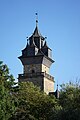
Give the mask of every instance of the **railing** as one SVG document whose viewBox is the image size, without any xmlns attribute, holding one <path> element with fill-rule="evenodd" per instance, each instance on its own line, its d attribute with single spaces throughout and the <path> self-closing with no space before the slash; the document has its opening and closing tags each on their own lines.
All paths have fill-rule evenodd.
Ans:
<svg viewBox="0 0 80 120">
<path fill-rule="evenodd" d="M 35 73 L 28 73 L 20 74 L 19 73 L 18 78 L 25 78 L 28 77 L 26 78 L 30 77 L 43 76 L 51 80 L 55 80 L 53 79 L 55 78 L 50 75 L 44 72 L 39 72 Z"/>
</svg>

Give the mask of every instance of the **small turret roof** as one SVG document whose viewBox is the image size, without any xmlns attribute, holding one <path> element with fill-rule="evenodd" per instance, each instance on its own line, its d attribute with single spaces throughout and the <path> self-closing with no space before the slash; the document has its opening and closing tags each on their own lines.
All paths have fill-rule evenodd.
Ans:
<svg viewBox="0 0 80 120">
<path fill-rule="evenodd" d="M 42 36 L 39 30 L 37 24 L 33 34 L 35 36 Z"/>
<path fill-rule="evenodd" d="M 48 46 L 46 41 L 45 40 L 44 47 L 43 45 L 42 49 L 47 48 L 51 50 L 52 51 Z"/>
</svg>

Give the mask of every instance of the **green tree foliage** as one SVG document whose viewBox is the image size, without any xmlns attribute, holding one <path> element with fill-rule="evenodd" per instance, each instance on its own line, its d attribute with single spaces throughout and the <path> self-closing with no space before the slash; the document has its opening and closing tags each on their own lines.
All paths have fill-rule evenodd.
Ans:
<svg viewBox="0 0 80 120">
<path fill-rule="evenodd" d="M 60 96 L 59 100 L 59 104 L 62 106 L 62 110 L 60 111 L 59 111 L 58 115 L 58 119 L 61 120 L 80 120 L 80 86 L 79 88 L 78 84 L 68 83 L 70 84 L 63 84 L 61 87 Z"/>
<path fill-rule="evenodd" d="M 0 62 L 0 120 L 7 120 L 11 117 L 15 110 L 14 99 L 12 95 L 11 95 L 13 90 L 14 80 L 13 76 L 9 74 L 9 70 L 6 64 L 5 66 L 1 60 Z"/>
<path fill-rule="evenodd" d="M 73 83 L 65 84 L 61 85 L 60 96 L 59 100 L 58 98 L 57 100 L 53 95 L 51 96 L 46 95 L 45 93 L 40 90 L 37 86 L 33 85 L 33 83 L 29 82 L 24 82 L 18 83 L 18 86 L 16 87 L 14 87 L 15 84 L 13 76 L 9 74 L 9 70 L 6 64 L 5 66 L 3 63 L 4 62 L 0 62 L 0 120 L 80 120 L 80 88 L 79 84 L 71 84 Z"/>
<path fill-rule="evenodd" d="M 17 120 L 15 119 L 20 120 L 54 120 L 53 117 L 53 115 L 58 108 L 57 102 L 55 98 L 53 97 L 51 97 L 42 92 L 41 91 L 38 87 L 34 86 L 32 83 L 28 82 L 22 82 L 24 83 L 20 83 L 19 86 L 19 91 L 17 93 L 18 105 L 18 109 L 16 111 L 14 117 L 13 115 L 13 120 Z"/>
</svg>

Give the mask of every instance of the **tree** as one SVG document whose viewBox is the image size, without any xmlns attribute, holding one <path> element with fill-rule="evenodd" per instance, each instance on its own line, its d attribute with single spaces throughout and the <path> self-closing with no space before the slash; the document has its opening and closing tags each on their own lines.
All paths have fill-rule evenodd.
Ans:
<svg viewBox="0 0 80 120">
<path fill-rule="evenodd" d="M 14 120 L 18 119 L 16 120 L 27 120 L 25 119 L 30 120 L 54 120 L 53 118 L 53 114 L 55 116 L 54 112 L 58 110 L 56 109 L 60 108 L 58 107 L 56 99 L 53 97 L 51 97 L 42 92 L 37 86 L 33 85 L 33 83 L 27 82 L 21 82 L 19 85 L 19 91 L 17 93 L 18 104 L 18 108 L 15 113 L 12 119 Z"/>
<path fill-rule="evenodd" d="M 14 79 L 12 75 L 10 75 L 8 67 L 0 61 L 0 120 L 80 120 L 80 88 L 79 84 L 67 83 L 69 84 L 62 84 L 61 87 L 60 93 L 60 97 L 61 98 L 57 99 L 53 96 L 49 96 L 47 95 L 43 92 L 36 86 L 33 83 L 29 82 L 24 82 L 18 83 L 18 86 L 16 87 L 14 87 L 15 84 Z"/>
<path fill-rule="evenodd" d="M 0 120 L 31 120 L 54 120 L 55 117 L 56 119 L 56 114 L 57 112 L 60 108 L 55 97 L 53 96 L 49 96 L 47 95 L 43 92 L 36 86 L 32 83 L 28 82 L 24 82 L 18 83 L 18 86 L 16 87 L 14 87 L 15 84 L 14 79 L 12 75 L 10 75 L 9 70 L 7 66 L 8 65 L 3 64 L 3 62 L 0 62 Z"/>
<path fill-rule="evenodd" d="M 61 87 L 60 96 L 59 100 L 59 104 L 62 106 L 62 110 L 60 111 L 59 111 L 58 115 L 58 119 L 61 120 L 65 120 L 63 119 L 68 120 L 80 120 L 80 88 L 78 84 L 68 83 L 70 84 L 63 84 Z"/>
<path fill-rule="evenodd" d="M 11 117 L 14 112 L 16 107 L 15 106 L 15 101 L 13 95 L 12 96 L 13 87 L 15 84 L 13 76 L 9 74 L 9 70 L 7 66 L 8 65 L 3 64 L 2 60 L 1 62 L 0 60 L 0 120 L 7 120 Z"/>
</svg>

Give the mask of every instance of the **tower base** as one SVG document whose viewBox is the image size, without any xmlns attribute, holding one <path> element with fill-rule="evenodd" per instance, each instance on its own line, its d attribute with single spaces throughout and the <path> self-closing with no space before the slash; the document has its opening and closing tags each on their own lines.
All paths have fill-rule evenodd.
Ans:
<svg viewBox="0 0 80 120">
<path fill-rule="evenodd" d="M 54 92 L 54 77 L 53 77 L 50 75 L 44 72 L 39 72 L 35 73 L 29 73 L 19 74 L 18 77 L 18 81 L 21 82 L 25 82 L 30 81 L 28 82 L 33 82 L 33 84 L 38 86 L 38 88 L 39 86 L 41 90 L 42 90 L 47 94 L 51 93 L 49 92 Z"/>
</svg>

